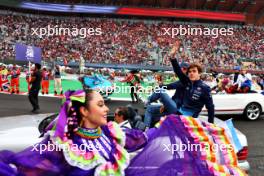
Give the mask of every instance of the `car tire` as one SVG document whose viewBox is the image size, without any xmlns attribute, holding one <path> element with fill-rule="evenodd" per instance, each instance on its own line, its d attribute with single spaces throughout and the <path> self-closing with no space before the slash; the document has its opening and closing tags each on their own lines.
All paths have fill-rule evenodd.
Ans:
<svg viewBox="0 0 264 176">
<path fill-rule="evenodd" d="M 44 132 L 45 132 L 45 128 L 58 116 L 58 113 L 54 113 L 56 114 L 53 114 L 49 116 L 42 120 L 39 124 L 38 129 L 41 134 Z"/>
<path fill-rule="evenodd" d="M 244 117 L 248 120 L 252 121 L 256 120 L 260 117 L 261 113 L 262 112 L 261 107 L 258 103 L 254 102 L 250 103 L 246 106 L 246 107 L 244 111 Z"/>
</svg>

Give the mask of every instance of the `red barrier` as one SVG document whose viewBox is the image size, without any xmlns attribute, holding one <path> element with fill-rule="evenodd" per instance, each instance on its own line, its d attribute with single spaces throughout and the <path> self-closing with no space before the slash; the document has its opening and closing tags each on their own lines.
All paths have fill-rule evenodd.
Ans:
<svg viewBox="0 0 264 176">
<path fill-rule="evenodd" d="M 207 11 L 201 11 L 187 10 L 167 9 L 144 8 L 143 8 L 120 8 L 116 13 L 116 14 L 129 15 L 151 16 L 164 17 L 169 17 L 188 18 L 206 19 L 215 20 L 235 21 L 245 22 L 246 18 L 246 15 L 241 13 L 240 14 L 236 13 L 213 12 Z"/>
</svg>

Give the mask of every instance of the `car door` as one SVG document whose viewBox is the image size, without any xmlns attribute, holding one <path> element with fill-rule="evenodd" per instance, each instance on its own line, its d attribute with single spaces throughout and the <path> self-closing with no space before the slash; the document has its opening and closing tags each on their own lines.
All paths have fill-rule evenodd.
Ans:
<svg viewBox="0 0 264 176">
<path fill-rule="evenodd" d="M 216 108 L 214 109 L 219 110 L 228 110 L 239 109 L 239 108 L 241 109 L 240 105 L 241 95 L 239 94 L 215 94 L 217 95 L 213 95 L 213 100 Z"/>
<path fill-rule="evenodd" d="M 241 114 L 243 111 L 243 106 L 241 106 L 245 103 L 240 103 L 244 101 L 243 98 L 244 97 L 240 94 L 214 94 L 212 95 L 213 99 L 213 102 L 215 106 L 215 114 Z M 203 114 L 207 114 L 205 107 L 204 106 L 202 113 Z"/>
</svg>

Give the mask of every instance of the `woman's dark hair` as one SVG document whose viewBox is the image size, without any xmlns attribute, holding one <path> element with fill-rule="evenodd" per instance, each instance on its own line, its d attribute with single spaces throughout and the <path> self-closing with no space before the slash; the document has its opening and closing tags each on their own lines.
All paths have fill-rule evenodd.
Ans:
<svg viewBox="0 0 264 176">
<path fill-rule="evenodd" d="M 68 130 L 67 134 L 68 138 L 72 138 L 73 136 L 73 134 L 78 128 L 79 127 L 82 120 L 81 114 L 80 111 L 80 107 L 85 107 L 89 109 L 90 107 L 90 103 L 89 103 L 92 99 L 92 95 L 94 91 L 95 90 L 90 89 L 86 89 L 85 92 L 85 103 L 84 103 L 77 101 L 72 101 L 72 105 L 68 113 L 68 117 L 67 115 L 68 121 Z"/>
</svg>

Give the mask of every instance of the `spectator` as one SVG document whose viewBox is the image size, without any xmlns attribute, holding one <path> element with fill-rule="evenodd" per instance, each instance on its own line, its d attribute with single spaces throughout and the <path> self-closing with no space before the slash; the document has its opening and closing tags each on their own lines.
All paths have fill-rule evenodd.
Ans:
<svg viewBox="0 0 264 176">
<path fill-rule="evenodd" d="M 118 107 L 115 111 L 114 116 L 114 120 L 119 124 L 120 128 L 124 129 L 128 128 L 130 129 L 132 128 L 130 123 L 129 120 L 129 111 L 127 107 Z"/>
</svg>

